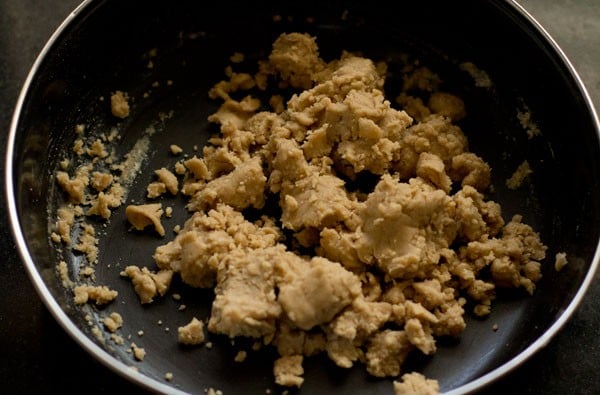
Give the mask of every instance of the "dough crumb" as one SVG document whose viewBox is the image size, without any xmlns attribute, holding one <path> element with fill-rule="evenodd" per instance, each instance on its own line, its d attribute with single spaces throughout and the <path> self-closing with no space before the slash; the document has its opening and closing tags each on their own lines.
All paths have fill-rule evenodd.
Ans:
<svg viewBox="0 0 600 395">
<path fill-rule="evenodd" d="M 74 296 L 74 302 L 77 304 L 84 304 L 90 301 L 94 301 L 97 305 L 101 305 L 109 303 L 113 301 L 117 297 L 118 293 L 117 291 L 109 289 L 107 286 L 100 286 L 80 285 L 73 288 Z"/>
<path fill-rule="evenodd" d="M 524 160 L 518 167 L 509 179 L 506 180 L 506 186 L 510 189 L 516 189 L 520 187 L 523 183 L 526 178 L 533 172 L 529 165 L 528 161 Z"/>
<path fill-rule="evenodd" d="M 111 109 L 111 113 L 116 117 L 123 119 L 129 116 L 130 112 L 130 108 L 128 100 L 128 95 L 121 91 L 117 91 L 111 95 L 110 99 Z"/>
<path fill-rule="evenodd" d="M 139 361 L 143 361 L 146 355 L 146 352 L 144 348 L 139 347 L 134 343 L 132 342 L 130 348 L 131 346 L 131 350 L 133 353 L 134 358 Z"/>
<path fill-rule="evenodd" d="M 157 272 L 151 271 L 145 267 L 140 268 L 131 264 L 125 268 L 121 275 L 131 278 L 135 291 L 138 295 L 142 304 L 152 303 L 156 295 L 164 296 L 169 289 L 173 275 L 173 270 L 160 270 Z"/>
<path fill-rule="evenodd" d="M 73 288 L 75 284 L 70 278 L 69 276 L 67 264 L 65 261 L 61 260 L 58 264 L 57 266 L 57 270 L 59 274 L 63 287 L 68 288 Z"/>
<path fill-rule="evenodd" d="M 170 148 L 170 152 L 174 155 L 178 155 L 182 153 L 183 151 L 183 150 L 180 146 L 173 144 L 168 148 Z"/>
<path fill-rule="evenodd" d="M 204 330 L 204 323 L 196 318 L 194 317 L 191 322 L 184 326 L 178 328 L 178 341 L 183 344 L 190 345 L 197 345 L 203 343 L 205 339 Z"/>
<path fill-rule="evenodd" d="M 283 356 L 276 360 L 274 364 L 274 374 L 276 383 L 283 386 L 293 386 L 300 387 L 304 380 L 302 376 L 304 370 L 302 366 L 303 356 L 301 355 L 294 355 L 292 356 Z"/>
<path fill-rule="evenodd" d="M 488 74 L 483 70 L 477 67 L 474 63 L 470 62 L 464 62 L 460 64 L 460 68 L 464 71 L 471 75 L 475 83 L 475 87 L 488 88 L 492 88 L 493 84 Z"/>
<path fill-rule="evenodd" d="M 435 395 L 439 394 L 439 385 L 437 380 L 427 379 L 421 374 L 416 372 L 405 374 L 401 377 L 402 381 L 394 381 L 393 383 L 395 395 Z"/>
<path fill-rule="evenodd" d="M 173 373 L 169 372 L 166 372 L 164 376 L 165 380 L 170 382 L 171 381 L 172 381 L 174 377 Z"/>
<path fill-rule="evenodd" d="M 152 225 L 157 233 L 161 236 L 165 236 L 165 230 L 160 220 L 160 219 L 164 212 L 161 203 L 154 203 L 156 204 L 132 205 L 128 205 L 126 208 L 126 217 L 136 230 L 142 231 L 148 226 Z"/>
<path fill-rule="evenodd" d="M 109 315 L 109 316 L 104 318 L 103 321 L 104 326 L 111 332 L 114 332 L 118 330 L 123 324 L 123 319 L 121 315 L 118 313 L 114 312 Z"/>
<path fill-rule="evenodd" d="M 240 363 L 245 361 L 247 357 L 247 352 L 242 350 L 237 352 L 234 358 L 234 361 Z"/>
<path fill-rule="evenodd" d="M 556 254 L 555 258 L 555 262 L 554 266 L 556 271 L 560 271 L 568 264 L 567 255 L 565 252 L 560 252 Z"/>
<path fill-rule="evenodd" d="M 520 110 L 517 111 L 517 117 L 522 127 L 526 132 L 529 140 L 537 136 L 541 135 L 541 131 L 536 123 L 533 121 L 531 112 L 527 106 L 523 106 L 525 107 L 522 111 Z"/>
</svg>

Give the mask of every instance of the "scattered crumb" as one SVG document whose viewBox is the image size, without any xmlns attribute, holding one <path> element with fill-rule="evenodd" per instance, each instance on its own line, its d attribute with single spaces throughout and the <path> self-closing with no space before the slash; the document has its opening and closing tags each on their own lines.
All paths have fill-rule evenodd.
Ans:
<svg viewBox="0 0 600 395">
<path fill-rule="evenodd" d="M 173 373 L 169 372 L 166 372 L 164 376 L 165 380 L 170 382 L 171 381 L 172 381 L 174 377 Z"/>
<path fill-rule="evenodd" d="M 59 273 L 63 287 L 68 288 L 73 288 L 75 284 L 69 277 L 67 264 L 65 261 L 61 260 L 58 264 L 57 269 Z"/>
<path fill-rule="evenodd" d="M 231 54 L 230 61 L 233 63 L 240 63 L 244 61 L 244 54 L 239 52 L 235 52 L 232 56 Z"/>
<path fill-rule="evenodd" d="M 146 355 L 146 352 L 144 348 L 139 347 L 134 343 L 132 341 L 131 345 L 131 349 L 133 353 L 135 359 L 142 362 Z"/>
<path fill-rule="evenodd" d="M 155 203 L 157 204 L 133 205 L 128 205 L 126 208 L 126 215 L 128 220 L 136 230 L 143 230 L 148 226 L 152 225 L 157 233 L 161 236 L 165 236 L 165 231 L 160 219 L 163 214 L 162 203 Z"/>
<path fill-rule="evenodd" d="M 459 67 L 464 71 L 470 74 L 474 81 L 476 87 L 487 88 L 491 88 L 493 84 L 488 74 L 484 71 L 478 68 L 474 63 L 470 62 L 462 62 Z"/>
<path fill-rule="evenodd" d="M 303 356 L 301 355 L 295 355 L 291 356 L 283 356 L 275 361 L 273 370 L 276 383 L 283 386 L 293 386 L 300 387 L 304 380 L 302 376 L 304 370 L 302 366 Z"/>
<path fill-rule="evenodd" d="M 182 153 L 183 151 L 183 150 L 180 146 L 176 145 L 172 144 L 174 145 L 170 145 L 170 152 L 174 155 L 178 155 Z"/>
<path fill-rule="evenodd" d="M 113 312 L 107 317 L 103 318 L 103 323 L 107 330 L 108 330 L 113 333 L 123 326 L 123 319 L 121 315 L 119 313 Z"/>
<path fill-rule="evenodd" d="M 510 189 L 516 189 L 520 187 L 525 179 L 532 173 L 529 163 L 525 159 L 518 167 L 509 179 L 506 180 L 506 186 Z"/>
<path fill-rule="evenodd" d="M 517 118 L 523 128 L 526 132 L 529 139 L 531 139 L 537 136 L 541 135 L 541 131 L 536 123 L 533 121 L 531 111 L 525 105 L 522 111 L 517 109 Z"/>
<path fill-rule="evenodd" d="M 554 267 L 557 272 L 562 270 L 568 263 L 567 256 L 565 252 L 560 252 L 556 254 Z"/>
<path fill-rule="evenodd" d="M 99 342 L 103 343 L 105 342 L 104 333 L 99 327 L 94 325 L 93 327 L 92 325 L 91 332 L 92 334 Z"/>
<path fill-rule="evenodd" d="M 439 385 L 437 380 L 427 379 L 422 374 L 415 372 L 406 374 L 401 377 L 402 381 L 394 381 L 393 383 L 395 395 L 435 395 L 439 394 Z"/>
<path fill-rule="evenodd" d="M 110 336 L 111 339 L 115 344 L 120 345 L 124 345 L 125 343 L 125 341 L 122 336 L 112 333 Z"/>
<path fill-rule="evenodd" d="M 497 331 L 499 327 L 497 323 L 495 323 L 494 325 L 493 323 L 492 329 L 493 331 Z"/>
<path fill-rule="evenodd" d="M 112 94 L 110 99 L 111 103 L 111 113 L 116 117 L 123 119 L 129 116 L 130 112 L 130 108 L 127 94 L 121 91 L 117 91 Z"/>
<path fill-rule="evenodd" d="M 178 341 L 183 344 L 190 345 L 197 345 L 203 343 L 205 339 L 204 330 L 204 323 L 194 317 L 191 322 L 184 326 L 178 328 Z"/>
<path fill-rule="evenodd" d="M 147 304 L 152 302 L 157 295 L 164 296 L 170 286 L 173 275 L 173 270 L 162 269 L 156 272 L 152 271 L 145 267 L 140 268 L 134 265 L 129 265 L 120 274 L 124 277 L 129 277 L 132 281 L 135 291 L 138 295 L 142 304 Z"/>
<path fill-rule="evenodd" d="M 74 296 L 74 302 L 77 304 L 83 304 L 89 301 L 93 301 L 98 305 L 106 304 L 111 302 L 118 296 L 118 292 L 110 289 L 106 286 L 79 285 L 73 288 Z"/>
<path fill-rule="evenodd" d="M 240 351 L 238 351 L 234 358 L 234 361 L 240 363 L 246 360 L 247 356 L 247 352 L 242 350 Z"/>
</svg>

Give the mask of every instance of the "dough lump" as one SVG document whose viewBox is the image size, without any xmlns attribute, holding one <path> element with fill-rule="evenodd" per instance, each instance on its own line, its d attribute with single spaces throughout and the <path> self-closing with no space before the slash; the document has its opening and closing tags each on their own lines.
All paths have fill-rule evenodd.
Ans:
<svg viewBox="0 0 600 395">
<path fill-rule="evenodd" d="M 172 241 L 158 247 L 153 256 L 159 270 L 178 274 L 191 287 L 214 288 L 215 296 L 207 326 L 209 332 L 232 337 L 249 337 L 276 348 L 280 356 L 274 363 L 274 379 L 280 385 L 301 387 L 304 356 L 326 353 L 337 366 L 348 368 L 360 362 L 373 377 L 403 377 L 394 383 L 396 393 L 438 393 L 437 381 L 403 371 L 403 363 L 413 351 L 433 355 L 438 337 L 458 337 L 466 327 L 465 317 L 468 299 L 475 315 L 489 315 L 497 287 L 522 288 L 531 294 L 541 277 L 541 265 L 546 249 L 538 234 L 517 215 L 505 224 L 499 204 L 486 198 L 492 170 L 485 160 L 469 150 L 467 138 L 457 122 L 467 116 L 466 104 L 458 97 L 442 90 L 443 80 L 426 67 L 407 71 L 398 101 L 408 109 L 394 108 L 384 93 L 386 65 L 347 51 L 328 63 L 320 57 L 315 36 L 291 32 L 276 39 L 268 59 L 259 62 L 257 74 L 228 72 L 229 79 L 216 84 L 208 95 L 223 102 L 209 120 L 221 128 L 198 155 L 184 161 L 177 172 L 183 178 L 180 184 L 164 169 L 150 196 L 155 198 L 165 191 L 186 195 L 191 216 Z M 159 203 L 127 207 L 128 218 L 137 230 L 152 224 L 161 235 Z M 145 303 L 157 295 L 151 272 L 132 267 L 126 269 Z M 278 88 L 295 90 L 286 102 L 278 91 L 268 100 L 278 111 L 266 112 L 252 90 L 265 91 L 275 79 Z M 202 340 L 192 340 L 190 327 L 179 330 L 184 342 L 196 343 Z M 74 183 L 64 174 L 59 181 L 66 185 Z M 77 185 L 73 184 L 72 199 L 77 200 Z"/>
</svg>

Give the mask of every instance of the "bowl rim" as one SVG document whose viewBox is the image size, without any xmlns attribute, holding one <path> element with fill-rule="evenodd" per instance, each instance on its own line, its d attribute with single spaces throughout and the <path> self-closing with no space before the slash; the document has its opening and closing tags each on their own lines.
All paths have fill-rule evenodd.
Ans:
<svg viewBox="0 0 600 395">
<path fill-rule="evenodd" d="M 14 186 L 13 166 L 15 142 L 21 113 L 28 93 L 41 65 L 61 36 L 70 26 L 77 16 L 88 9 L 96 0 L 82 0 L 80 4 L 62 21 L 44 45 L 32 65 L 22 86 L 15 105 L 9 129 L 5 162 L 5 180 L 4 189 L 7 201 L 7 207 L 10 229 L 21 259 L 29 277 L 42 301 L 53 317 L 78 345 L 84 349 L 94 358 L 112 371 L 124 378 L 148 390 L 161 393 L 182 395 L 187 393 L 143 374 L 135 370 L 113 356 L 89 338 L 67 315 L 53 296 L 37 269 L 33 259 L 28 250 L 18 215 Z M 494 382 L 521 365 L 538 351 L 546 346 L 571 318 L 580 305 L 594 278 L 600 264 L 600 239 L 590 266 L 578 290 L 567 307 L 553 324 L 539 337 L 522 351 L 508 361 L 482 376 L 445 393 L 447 395 L 456 395 L 475 392 Z M 567 70 L 583 99 L 588 111 L 592 118 L 598 140 L 600 142 L 600 122 L 597 112 L 585 85 L 570 60 L 555 40 L 535 17 L 515 0 L 509 0 L 504 2 L 522 16 L 532 29 L 536 30 L 542 37 Z"/>
</svg>

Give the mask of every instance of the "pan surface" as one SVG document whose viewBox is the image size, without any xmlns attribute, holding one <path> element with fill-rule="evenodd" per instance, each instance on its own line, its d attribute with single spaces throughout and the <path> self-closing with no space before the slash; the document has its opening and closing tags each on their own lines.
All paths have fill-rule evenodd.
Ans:
<svg viewBox="0 0 600 395">
<path fill-rule="evenodd" d="M 82 257 L 76 254 L 59 254 L 49 239 L 48 229 L 63 198 L 52 177 L 76 138 L 75 125 L 84 124 L 90 133 L 100 135 L 116 127 L 122 137 L 117 147 L 122 156 L 145 135 L 150 141 L 149 153 L 131 187 L 127 201 L 142 201 L 155 169 L 172 166 L 177 159 L 169 154 L 168 145 L 176 144 L 191 152 L 194 145 L 202 147 L 215 129 L 206 119 L 218 106 L 206 93 L 222 77 L 232 52 L 243 52 L 249 65 L 266 56 L 274 39 L 283 31 L 302 31 L 316 35 L 324 59 L 338 58 L 342 50 L 360 51 L 370 58 L 389 62 L 386 95 L 393 99 L 401 79 L 394 66 L 405 53 L 418 58 L 441 74 L 449 90 L 464 98 L 469 115 L 461 126 L 469 139 L 470 148 L 493 166 L 493 199 L 502 205 L 505 219 L 519 212 L 549 247 L 541 281 L 532 298 L 516 292 L 500 293 L 487 320 L 467 316 L 467 328 L 457 343 L 441 344 L 434 357 L 408 360 L 406 370 L 416 369 L 440 381 L 441 391 L 463 392 L 476 389 L 517 365 L 551 339 L 579 302 L 598 264 L 597 249 L 600 226 L 598 174 L 600 157 L 597 119 L 578 78 L 552 42 L 516 6 L 508 2 L 466 1 L 461 7 L 439 4 L 432 13 L 430 5 L 406 5 L 402 16 L 385 12 L 384 2 L 328 2 L 304 2 L 302 7 L 284 3 L 203 4 L 184 0 L 175 5 L 157 1 L 136 2 L 92 1 L 84 3 L 57 33 L 34 68 L 23 93 L 10 136 L 7 182 L 14 232 L 27 267 L 42 298 L 63 327 L 89 352 L 120 374 L 149 389 L 162 392 L 179 391 L 197 393 L 211 387 L 232 393 L 264 393 L 266 389 L 279 390 L 272 384 L 272 353 L 267 350 L 251 354 L 243 364 L 232 361 L 237 351 L 250 345 L 239 343 L 232 347 L 229 340 L 214 336 L 212 350 L 184 348 L 176 343 L 176 328 L 190 321 L 191 316 L 208 317 L 212 292 L 193 290 L 175 283 L 172 292 L 181 294 L 181 301 L 166 298 L 142 308 L 129 282 L 118 275 L 126 265 L 152 266 L 152 251 L 166 241 L 149 234 L 129 233 L 123 209 L 116 210 L 101 235 L 95 281 L 119 291 L 118 302 L 105 309 L 76 307 L 54 270 L 57 262 L 64 258 L 74 273 Z M 342 371 L 322 357 L 305 363 L 305 383 L 299 393 L 391 393 L 390 381 L 369 378 L 362 366 Z M 88 321 L 98 323 L 107 311 L 117 311 L 126 319 L 120 334 L 148 351 L 143 363 L 136 362 L 125 348 L 97 340 Z M 115 90 L 127 91 L 134 99 L 131 116 L 119 122 L 111 115 L 106 101 Z M 503 182 L 525 158 L 534 170 L 529 182 L 516 191 L 508 190 Z M 458 65 L 470 61 L 487 72 L 494 86 L 483 90 Z M 526 104 L 543 134 L 530 140 L 515 115 Z M 164 223 L 167 229 L 184 222 L 188 215 L 180 197 L 164 201 L 175 208 L 173 216 Z M 561 273 L 554 270 L 553 255 L 565 250 L 570 262 Z M 173 373 L 173 382 L 166 382 L 165 373 Z"/>
</svg>

